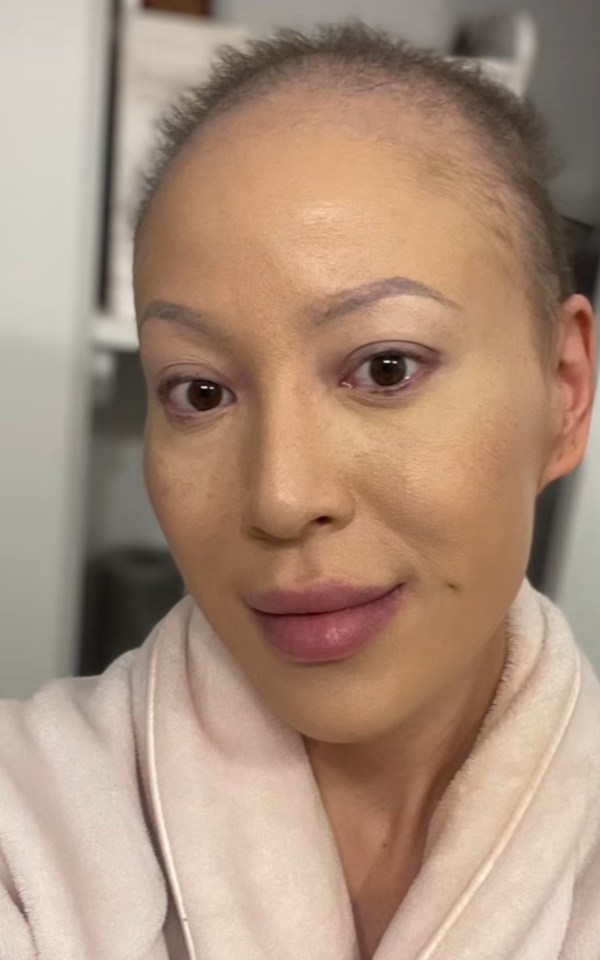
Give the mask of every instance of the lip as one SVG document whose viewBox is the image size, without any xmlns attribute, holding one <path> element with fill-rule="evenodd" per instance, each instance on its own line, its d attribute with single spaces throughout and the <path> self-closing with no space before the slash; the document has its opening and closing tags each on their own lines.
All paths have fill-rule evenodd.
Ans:
<svg viewBox="0 0 600 960">
<path fill-rule="evenodd" d="M 345 583 L 341 581 L 330 580 L 321 582 L 304 589 L 291 589 L 275 590 L 263 593 L 248 603 L 257 612 L 277 615 L 316 614 L 342 610 L 374 601 L 385 595 L 397 586 L 362 586 Z"/>
<path fill-rule="evenodd" d="M 304 613 L 278 613 L 255 611 L 264 635 L 269 643 L 288 659 L 303 663 L 320 663 L 348 659 L 371 645 L 396 614 L 403 601 L 406 591 L 403 582 L 384 592 L 379 588 L 360 588 L 361 594 L 354 587 L 350 592 L 344 587 L 343 598 L 339 586 L 332 592 L 330 586 L 315 593 L 314 588 L 301 594 Z M 300 595 L 281 593 L 271 597 L 270 605 L 297 609 Z M 332 603 L 339 604 L 341 598 L 352 602 L 344 607 L 331 608 Z M 321 607 L 322 612 L 305 612 L 308 604 Z M 370 599 L 356 602 L 359 595 Z"/>
</svg>

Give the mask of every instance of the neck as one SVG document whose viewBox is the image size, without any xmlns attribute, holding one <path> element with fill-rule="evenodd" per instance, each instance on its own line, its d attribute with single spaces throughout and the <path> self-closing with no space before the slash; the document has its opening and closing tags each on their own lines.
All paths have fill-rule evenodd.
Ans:
<svg viewBox="0 0 600 960">
<path fill-rule="evenodd" d="M 364 835 L 372 831 L 380 836 L 382 831 L 389 837 L 395 834 L 424 835 L 434 809 L 449 783 L 470 754 L 482 722 L 493 700 L 504 666 L 506 646 L 504 625 L 478 660 L 453 683 L 422 708 L 420 712 L 374 742 L 356 743 L 326 743 L 305 738 L 306 751 L 326 809 L 333 820 L 339 821 L 341 809 L 348 830 Z"/>
</svg>

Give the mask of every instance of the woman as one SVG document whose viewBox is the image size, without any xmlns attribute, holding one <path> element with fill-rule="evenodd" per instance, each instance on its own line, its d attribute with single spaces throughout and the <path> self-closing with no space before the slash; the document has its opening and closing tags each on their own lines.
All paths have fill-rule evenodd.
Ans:
<svg viewBox="0 0 600 960">
<path fill-rule="evenodd" d="M 99 678 L 54 681 L 27 702 L 2 705 L 0 957 L 228 960 L 267 958 L 413 960 L 588 960 L 599 955 L 600 690 L 561 613 L 525 581 L 537 493 L 581 463 L 588 435 L 593 393 L 594 326 L 590 303 L 571 290 L 557 217 L 547 196 L 548 165 L 543 135 L 532 112 L 476 73 L 353 24 L 302 36 L 284 32 L 241 53 L 226 52 L 210 83 L 188 96 L 165 125 L 162 146 L 147 181 L 136 230 L 134 277 L 142 362 L 148 386 L 146 473 L 150 497 L 189 592 L 139 649 L 120 658 Z"/>
</svg>

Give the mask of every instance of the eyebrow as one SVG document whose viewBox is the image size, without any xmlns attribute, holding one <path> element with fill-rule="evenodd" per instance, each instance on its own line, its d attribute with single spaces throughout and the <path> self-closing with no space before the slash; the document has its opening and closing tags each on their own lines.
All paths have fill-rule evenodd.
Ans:
<svg viewBox="0 0 600 960">
<path fill-rule="evenodd" d="M 356 287 L 344 289 L 323 299 L 311 308 L 310 312 L 315 326 L 319 327 L 348 315 L 355 311 L 385 299 L 401 296 L 414 296 L 431 299 L 455 310 L 461 310 L 462 306 L 427 284 L 403 276 L 394 276 L 376 280 Z M 204 311 L 165 300 L 155 300 L 150 303 L 143 312 L 138 322 L 139 330 L 150 318 L 167 320 L 192 329 L 205 335 L 229 344 L 231 339 L 213 317 Z"/>
<path fill-rule="evenodd" d="M 149 319 L 161 319 L 169 321 L 202 333 L 226 344 L 230 344 L 230 338 L 220 325 L 209 314 L 204 311 L 169 301 L 161 300 L 153 300 L 143 312 L 138 322 L 138 328 L 140 332 L 142 327 Z"/>
<path fill-rule="evenodd" d="M 373 304 L 384 299 L 401 296 L 415 296 L 434 300 L 446 306 L 457 310 L 462 309 L 458 303 L 452 300 L 433 287 L 416 280 L 401 276 L 394 276 L 377 280 L 352 288 L 346 289 L 326 298 L 321 308 L 317 310 L 314 323 L 318 326 L 347 315 L 356 310 Z"/>
</svg>

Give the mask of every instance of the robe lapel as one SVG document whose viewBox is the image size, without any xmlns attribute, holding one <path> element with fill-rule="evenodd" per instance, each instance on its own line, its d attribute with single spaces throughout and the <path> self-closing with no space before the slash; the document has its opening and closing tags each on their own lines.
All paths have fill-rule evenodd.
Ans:
<svg viewBox="0 0 600 960">
<path fill-rule="evenodd" d="M 268 957 L 290 960 L 359 960 L 351 908 L 335 844 L 300 736 L 268 712 L 196 607 L 190 619 L 186 645 L 171 644 L 166 636 L 156 645 L 152 670 L 149 760 L 153 769 L 153 802 L 166 864 L 183 918 L 191 960 L 264 960 Z"/>
<path fill-rule="evenodd" d="M 271 714 L 191 600 L 184 642 L 166 634 L 155 644 L 150 670 L 147 757 L 151 802 L 167 872 L 192 960 L 259 960 L 274 957 L 290 960 L 358 960 L 359 955 L 350 901 L 338 852 L 300 736 Z M 574 855 L 584 826 L 600 804 L 599 767 L 600 718 L 586 714 L 580 695 L 581 659 L 562 614 L 525 581 L 509 615 L 509 661 L 492 708 L 488 713 L 471 756 L 449 786 L 430 824 L 423 867 L 381 941 L 374 960 L 557 960 L 569 919 L 576 866 Z"/>
</svg>

